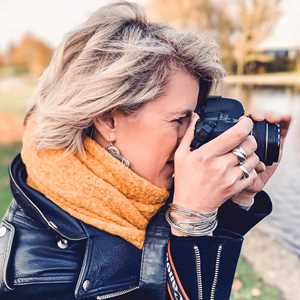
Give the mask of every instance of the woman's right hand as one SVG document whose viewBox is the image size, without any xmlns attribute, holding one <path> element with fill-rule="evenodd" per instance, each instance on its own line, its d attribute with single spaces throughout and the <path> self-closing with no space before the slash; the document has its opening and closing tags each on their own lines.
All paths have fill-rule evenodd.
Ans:
<svg viewBox="0 0 300 300">
<path fill-rule="evenodd" d="M 201 212 L 208 212 L 213 211 L 221 206 L 224 202 L 243 190 L 252 184 L 257 175 L 255 168 L 260 162 L 258 156 L 254 153 L 257 147 L 256 141 L 254 137 L 249 135 L 253 127 L 253 123 L 251 119 L 247 117 L 242 117 L 238 123 L 217 137 L 193 151 L 190 150 L 190 145 L 193 139 L 195 124 L 199 117 L 195 112 L 193 115 L 190 124 L 175 153 L 174 160 L 175 165 L 174 180 L 174 193 L 173 202 L 184 207 Z M 249 178 L 243 178 L 243 173 L 239 166 L 239 161 L 236 155 L 232 154 L 232 150 L 240 145 L 245 150 L 247 157 L 244 163 L 245 168 L 250 172 Z"/>
</svg>

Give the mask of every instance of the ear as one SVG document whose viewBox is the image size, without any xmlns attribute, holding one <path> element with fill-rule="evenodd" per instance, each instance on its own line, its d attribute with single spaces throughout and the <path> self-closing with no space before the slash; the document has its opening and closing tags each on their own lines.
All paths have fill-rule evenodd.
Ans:
<svg viewBox="0 0 300 300">
<path fill-rule="evenodd" d="M 96 129 L 107 142 L 114 142 L 116 139 L 116 130 L 115 126 L 116 122 L 115 117 L 115 112 L 111 111 L 105 113 L 94 120 L 94 125 Z"/>
</svg>

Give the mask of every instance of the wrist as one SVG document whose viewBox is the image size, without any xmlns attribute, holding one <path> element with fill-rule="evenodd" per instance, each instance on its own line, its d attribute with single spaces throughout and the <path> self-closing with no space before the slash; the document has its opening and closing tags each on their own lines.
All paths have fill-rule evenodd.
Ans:
<svg viewBox="0 0 300 300">
<path fill-rule="evenodd" d="M 183 207 L 174 203 L 170 203 L 165 215 L 167 221 L 171 227 L 171 232 L 176 236 L 196 236 L 211 235 L 217 225 L 217 209 L 212 212 L 207 213 L 195 211 L 189 208 Z"/>
<path fill-rule="evenodd" d="M 179 231 L 172 227 L 171 228 L 171 233 L 176 236 L 181 237 L 185 237 L 189 236 L 189 235 Z"/>
<path fill-rule="evenodd" d="M 209 207 L 206 205 L 202 203 L 199 203 L 199 201 L 197 201 L 197 205 L 191 205 L 192 201 L 187 200 L 183 200 L 182 201 L 183 197 L 177 198 L 181 200 L 179 201 L 178 202 L 174 196 L 172 203 L 173 203 L 182 207 L 188 207 L 188 208 L 198 212 L 206 214 L 207 213 L 211 213 L 217 210 L 219 208 L 217 207 Z"/>
<path fill-rule="evenodd" d="M 256 194 L 257 193 L 248 193 L 244 192 L 246 193 L 242 193 L 236 196 L 233 196 L 231 199 L 233 202 L 241 206 L 249 206 L 253 204 L 253 200 Z"/>
</svg>

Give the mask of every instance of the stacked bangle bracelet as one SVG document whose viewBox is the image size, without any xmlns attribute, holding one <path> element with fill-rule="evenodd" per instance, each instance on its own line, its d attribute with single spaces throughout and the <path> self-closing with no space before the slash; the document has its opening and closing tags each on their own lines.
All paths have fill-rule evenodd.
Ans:
<svg viewBox="0 0 300 300">
<path fill-rule="evenodd" d="M 166 220 L 170 225 L 173 228 L 187 235 L 192 236 L 196 236 L 211 235 L 217 225 L 217 214 L 218 210 L 217 209 L 212 212 L 205 213 L 192 210 L 178 205 L 173 203 L 171 203 L 165 214 Z M 188 218 L 183 221 L 178 221 L 173 217 L 174 213 L 180 216 L 184 216 Z"/>
</svg>

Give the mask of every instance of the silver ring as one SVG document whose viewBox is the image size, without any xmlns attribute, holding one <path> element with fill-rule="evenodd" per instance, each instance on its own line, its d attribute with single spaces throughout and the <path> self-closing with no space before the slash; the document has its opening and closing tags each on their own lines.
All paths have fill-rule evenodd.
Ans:
<svg viewBox="0 0 300 300">
<path fill-rule="evenodd" d="M 246 160 L 247 156 L 245 151 L 242 147 L 238 147 L 236 148 L 231 152 L 238 157 L 240 163 L 242 163 Z"/>
<path fill-rule="evenodd" d="M 244 165 L 240 165 L 239 167 L 243 173 L 243 180 L 245 178 L 249 178 L 250 174 L 248 170 L 246 169 Z"/>
</svg>

